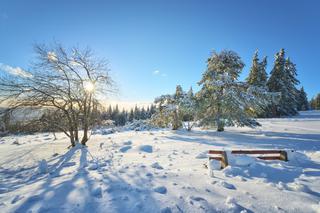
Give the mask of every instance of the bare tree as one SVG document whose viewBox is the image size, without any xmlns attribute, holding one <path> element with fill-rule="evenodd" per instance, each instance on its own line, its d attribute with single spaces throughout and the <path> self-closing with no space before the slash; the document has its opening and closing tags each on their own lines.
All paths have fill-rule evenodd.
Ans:
<svg viewBox="0 0 320 213">
<path fill-rule="evenodd" d="M 98 111 L 100 106 L 98 97 L 114 91 L 113 82 L 108 71 L 106 60 L 95 58 L 93 53 L 89 48 L 81 49 L 77 47 L 69 49 L 64 48 L 62 45 L 56 43 L 52 46 L 42 45 L 35 45 L 34 49 L 37 57 L 30 70 L 22 75 L 0 75 L 0 103 L 4 101 L 11 110 L 28 107 L 33 108 L 43 108 L 42 116 L 36 121 L 48 126 L 54 131 L 56 130 L 64 132 L 70 139 L 71 145 L 75 146 L 76 142 L 81 142 L 84 146 L 89 138 L 89 130 L 95 124 Z"/>
</svg>

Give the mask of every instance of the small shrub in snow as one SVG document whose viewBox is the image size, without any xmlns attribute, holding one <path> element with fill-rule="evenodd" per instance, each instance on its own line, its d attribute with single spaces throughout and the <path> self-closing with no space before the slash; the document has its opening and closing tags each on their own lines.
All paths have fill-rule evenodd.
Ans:
<svg viewBox="0 0 320 213">
<path fill-rule="evenodd" d="M 150 130 L 154 128 L 154 126 L 150 124 L 147 120 L 135 120 L 127 124 L 123 127 L 124 130 L 128 130 L 141 131 Z"/>
</svg>

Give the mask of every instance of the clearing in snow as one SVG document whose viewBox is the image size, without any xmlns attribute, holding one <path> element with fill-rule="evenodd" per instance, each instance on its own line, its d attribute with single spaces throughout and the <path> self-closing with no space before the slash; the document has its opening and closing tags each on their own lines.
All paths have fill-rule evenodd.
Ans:
<svg viewBox="0 0 320 213">
<path fill-rule="evenodd" d="M 43 133 L 31 135 L 13 135 L 0 138 L 0 212 L 133 212 L 283 212 L 320 212 L 320 111 L 309 111 L 292 118 L 270 119 L 260 119 L 262 126 L 254 129 L 246 128 L 228 128 L 223 132 L 196 129 L 190 132 L 180 130 L 176 131 L 164 130 L 124 131 L 107 134 L 108 130 L 92 135 L 87 148 L 79 145 L 69 150 L 65 149 L 69 144 L 68 138 L 59 133 L 55 141 L 53 134 Z M 234 157 L 229 166 L 221 171 L 214 161 L 209 165 L 207 152 L 212 149 L 224 150 L 239 149 L 274 149 L 289 150 L 289 162 L 277 161 L 265 161 L 245 156 Z M 203 167 L 206 163 L 208 168 Z"/>
</svg>

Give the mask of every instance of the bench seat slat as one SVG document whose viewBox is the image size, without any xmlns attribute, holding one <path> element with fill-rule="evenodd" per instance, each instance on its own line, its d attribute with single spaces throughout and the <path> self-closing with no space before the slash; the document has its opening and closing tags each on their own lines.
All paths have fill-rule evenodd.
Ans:
<svg viewBox="0 0 320 213">
<path fill-rule="evenodd" d="M 235 154 L 279 154 L 283 151 L 279 150 L 234 150 L 230 153 Z"/>
</svg>

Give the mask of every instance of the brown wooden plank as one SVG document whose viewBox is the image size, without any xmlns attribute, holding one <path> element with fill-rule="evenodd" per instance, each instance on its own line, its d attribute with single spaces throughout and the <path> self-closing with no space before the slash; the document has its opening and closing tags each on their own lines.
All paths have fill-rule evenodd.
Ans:
<svg viewBox="0 0 320 213">
<path fill-rule="evenodd" d="M 209 157 L 209 160 L 215 160 L 222 161 L 222 157 Z"/>
<path fill-rule="evenodd" d="M 235 154 L 279 154 L 283 152 L 280 150 L 234 150 L 230 153 Z"/>
<path fill-rule="evenodd" d="M 209 150 L 209 154 L 223 154 L 224 151 L 220 150 Z"/>
<path fill-rule="evenodd" d="M 257 158 L 265 160 L 281 160 L 283 159 L 279 156 L 258 156 Z"/>
</svg>

